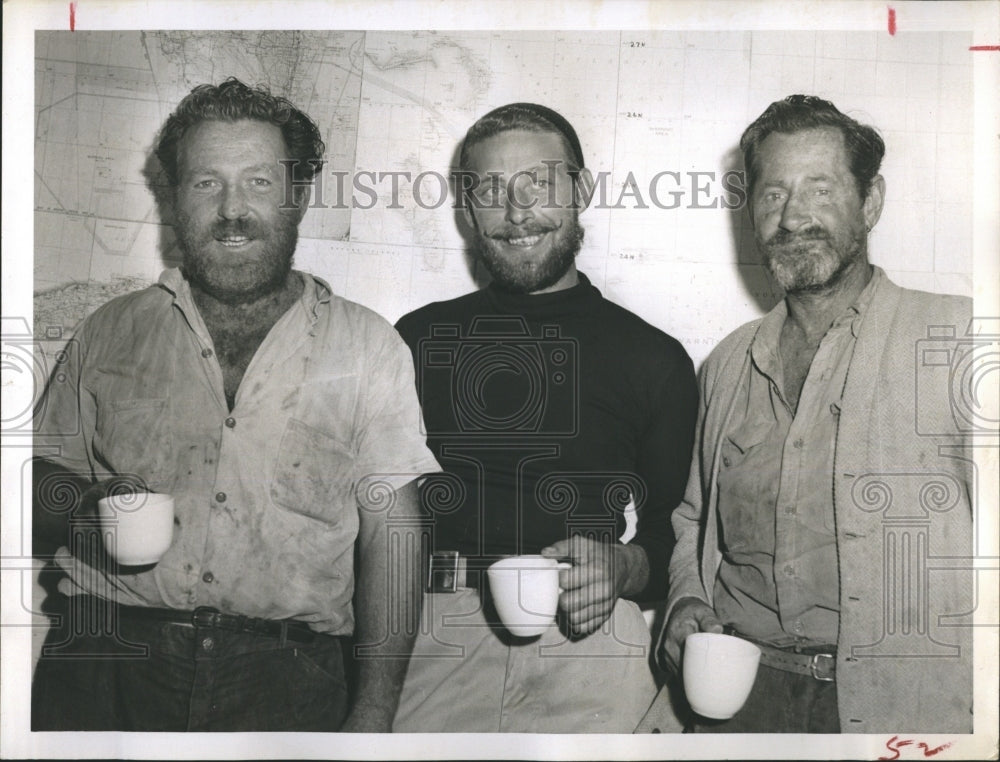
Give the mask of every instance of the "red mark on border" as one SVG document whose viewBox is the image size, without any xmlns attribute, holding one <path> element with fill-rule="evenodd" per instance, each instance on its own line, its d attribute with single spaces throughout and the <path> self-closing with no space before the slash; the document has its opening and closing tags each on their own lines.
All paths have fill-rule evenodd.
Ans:
<svg viewBox="0 0 1000 762">
<path fill-rule="evenodd" d="M 896 34 L 896 12 L 894 8 L 890 7 L 888 9 L 888 31 L 891 36 Z"/>
<path fill-rule="evenodd" d="M 901 758 L 900 749 L 907 746 L 914 746 L 918 749 L 923 752 L 924 758 L 932 757 L 952 746 L 952 742 L 947 743 L 934 748 L 929 747 L 925 742 L 918 742 L 912 739 L 900 739 L 899 736 L 894 736 L 886 742 L 886 748 L 894 756 L 882 756 L 877 759 L 882 760 L 896 760 Z"/>
<path fill-rule="evenodd" d="M 970 46 L 969 51 L 987 51 L 1000 52 L 1000 45 L 981 45 L 979 46 Z"/>
<path fill-rule="evenodd" d="M 70 31 L 75 31 L 75 26 L 76 2 L 69 2 L 69 27 Z"/>
</svg>

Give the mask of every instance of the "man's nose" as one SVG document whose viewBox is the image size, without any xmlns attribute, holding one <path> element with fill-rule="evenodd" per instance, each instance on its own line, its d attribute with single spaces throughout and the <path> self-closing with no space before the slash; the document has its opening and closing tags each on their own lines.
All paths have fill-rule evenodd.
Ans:
<svg viewBox="0 0 1000 762">
<path fill-rule="evenodd" d="M 790 193 L 782 209 L 781 218 L 779 223 L 781 228 L 788 231 L 793 232 L 810 223 L 812 218 L 810 210 L 806 200 L 801 193 Z"/>
<path fill-rule="evenodd" d="M 510 189 L 507 195 L 505 219 L 512 224 L 519 225 L 534 218 L 534 206 L 538 200 L 526 188 L 523 184 Z"/>
<path fill-rule="evenodd" d="M 232 220 L 244 217 L 248 211 L 245 193 L 238 185 L 227 185 L 223 191 L 223 196 L 220 203 L 219 214 L 223 218 Z"/>
</svg>

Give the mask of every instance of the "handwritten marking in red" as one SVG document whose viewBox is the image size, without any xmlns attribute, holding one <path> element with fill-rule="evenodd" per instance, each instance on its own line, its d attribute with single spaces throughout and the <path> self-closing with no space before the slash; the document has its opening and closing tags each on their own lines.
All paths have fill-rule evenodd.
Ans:
<svg viewBox="0 0 1000 762">
<path fill-rule="evenodd" d="M 69 25 L 70 31 L 75 31 L 75 24 L 76 2 L 69 2 Z"/>
<path fill-rule="evenodd" d="M 981 45 L 979 46 L 970 46 L 969 51 L 989 51 L 1000 52 L 1000 45 Z"/>
<path fill-rule="evenodd" d="M 894 8 L 890 7 L 888 9 L 888 31 L 890 35 L 895 35 L 896 31 L 896 12 Z"/>
<path fill-rule="evenodd" d="M 900 749 L 907 746 L 913 746 L 922 751 L 925 758 L 932 757 L 952 746 L 952 742 L 947 743 L 934 748 L 929 747 L 925 742 L 918 742 L 912 739 L 900 739 L 899 736 L 894 736 L 886 742 L 886 749 L 891 752 L 894 756 L 884 756 L 877 758 L 880 760 L 896 760 L 901 758 Z"/>
</svg>

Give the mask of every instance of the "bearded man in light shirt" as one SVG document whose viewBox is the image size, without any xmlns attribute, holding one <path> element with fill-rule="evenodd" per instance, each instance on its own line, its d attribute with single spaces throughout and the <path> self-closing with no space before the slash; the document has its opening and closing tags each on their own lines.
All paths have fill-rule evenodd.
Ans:
<svg viewBox="0 0 1000 762">
<path fill-rule="evenodd" d="M 923 342 L 954 349 L 971 324 L 971 299 L 902 289 L 868 261 L 868 234 L 880 218 L 887 185 L 878 173 L 885 147 L 879 134 L 818 97 L 794 95 L 772 104 L 742 135 L 751 218 L 763 260 L 786 296 L 767 316 L 741 327 L 721 342 L 701 368 L 701 402 L 694 459 L 684 501 L 672 516 L 678 542 L 671 560 L 668 616 L 660 637 L 661 656 L 675 669 L 682 660 L 684 638 L 695 631 L 727 632 L 755 643 L 763 651 L 757 679 L 746 705 L 731 720 L 716 722 L 695 715 L 689 724 L 697 732 L 895 733 L 900 732 L 972 732 L 972 631 L 957 618 L 973 610 L 971 573 L 952 568 L 927 574 L 928 556 L 968 558 L 972 551 L 973 463 L 959 451 L 964 431 L 951 413 L 950 384 L 920 351 Z M 663 695 L 642 725 L 648 731 L 670 712 Z"/>
<path fill-rule="evenodd" d="M 218 86 L 198 85 L 179 105 L 162 129 L 155 149 L 172 191 L 182 268 L 165 270 L 156 286 L 109 301 L 84 322 L 46 392 L 37 425 L 33 527 L 37 554 L 53 559 L 57 578 L 45 608 L 57 616 L 36 670 L 32 690 L 32 730 L 223 731 L 389 731 L 419 614 L 419 558 L 402 557 L 393 549 L 407 529 L 388 520 L 416 517 L 416 477 L 438 469 L 424 442 L 408 351 L 390 324 L 365 308 L 340 298 L 320 278 L 292 269 L 299 225 L 308 207 L 311 183 L 322 166 L 323 140 L 311 119 L 285 99 L 230 78 Z M 88 530 L 98 499 L 124 484 L 172 494 L 176 507 L 173 543 L 156 565 L 128 567 L 115 564 Z M 344 658 L 352 638 L 365 652 L 350 696 Z"/>
</svg>

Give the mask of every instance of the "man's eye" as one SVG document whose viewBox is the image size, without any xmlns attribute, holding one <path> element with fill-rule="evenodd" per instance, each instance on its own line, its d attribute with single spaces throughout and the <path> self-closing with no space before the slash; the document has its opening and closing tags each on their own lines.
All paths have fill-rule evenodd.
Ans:
<svg viewBox="0 0 1000 762">
<path fill-rule="evenodd" d="M 251 184 L 258 187 L 266 187 L 271 185 L 271 181 L 266 178 L 258 177 L 251 180 Z"/>
<path fill-rule="evenodd" d="M 817 196 L 826 196 L 830 195 L 830 190 L 827 188 L 818 188 L 814 191 Z"/>
<path fill-rule="evenodd" d="M 194 183 L 193 187 L 200 190 L 209 189 L 215 187 L 215 181 L 210 179 L 204 179 L 206 180 L 201 180 Z"/>
<path fill-rule="evenodd" d="M 499 187 L 485 187 L 476 191 L 474 194 L 477 200 L 482 204 L 487 206 L 497 204 L 500 198 L 500 191 Z"/>
</svg>

